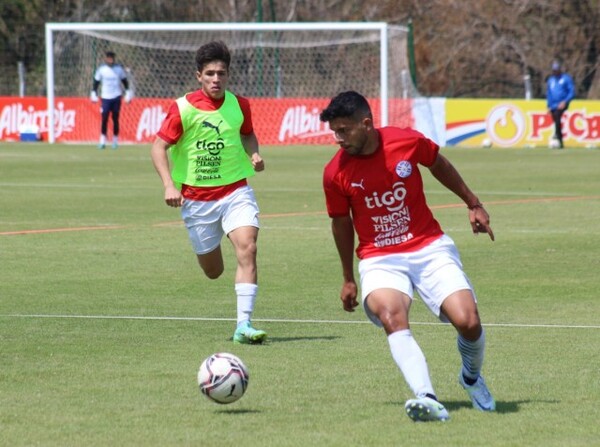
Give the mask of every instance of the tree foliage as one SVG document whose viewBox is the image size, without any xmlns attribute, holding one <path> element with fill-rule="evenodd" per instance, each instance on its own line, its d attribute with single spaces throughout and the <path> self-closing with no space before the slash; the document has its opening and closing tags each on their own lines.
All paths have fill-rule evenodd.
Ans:
<svg viewBox="0 0 600 447">
<path fill-rule="evenodd" d="M 18 94 L 16 70 L 17 63 L 22 62 L 27 70 L 28 94 L 38 94 L 43 91 L 45 54 L 44 49 L 44 23 L 49 22 L 242 22 L 377 21 L 406 25 L 411 20 L 413 24 L 418 87 L 422 94 L 429 96 L 468 97 L 524 97 L 524 76 L 529 76 L 534 97 L 544 97 L 546 77 L 553 58 L 560 58 L 569 73 L 575 78 L 578 98 L 600 98 L 600 0 L 574 0 L 567 2 L 548 0 L 383 0 L 376 2 L 348 0 L 180 0 L 176 2 L 157 0 L 134 2 L 127 0 L 3 0 L 0 4 L 0 79 L 0 95 Z"/>
</svg>

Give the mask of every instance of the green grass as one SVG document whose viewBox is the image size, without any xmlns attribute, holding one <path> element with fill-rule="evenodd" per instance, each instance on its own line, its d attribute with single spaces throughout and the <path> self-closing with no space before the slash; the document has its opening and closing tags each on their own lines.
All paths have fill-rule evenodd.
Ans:
<svg viewBox="0 0 600 447">
<path fill-rule="evenodd" d="M 417 299 L 412 309 L 413 331 L 427 357 L 436 391 L 452 415 L 446 424 L 413 424 L 402 412 L 410 392 L 390 356 L 385 335 L 367 321 L 362 311 L 344 313 L 339 302 L 340 270 L 321 191 L 321 169 L 334 151 L 333 147 L 263 147 L 267 170 L 252 179 L 262 212 L 259 245 L 260 292 L 255 314 L 256 325 L 268 331 L 271 339 L 265 347 L 232 345 L 235 312 L 233 251 L 225 241 L 226 273 L 214 282 L 201 276 L 177 210 L 163 205 L 161 184 L 151 165 L 148 147 L 134 146 L 100 152 L 90 146 L 0 143 L 0 444 L 8 446 L 187 446 L 464 446 L 598 446 L 597 400 L 600 393 L 600 324 L 600 150 L 444 149 L 444 154 L 452 160 L 489 210 L 497 241 L 471 235 L 466 210 L 457 199 L 425 173 L 428 200 L 442 226 L 458 244 L 466 270 L 476 288 L 488 342 L 484 372 L 498 403 L 496 414 L 475 412 L 457 381 L 459 360 L 452 328 L 438 324 Z M 252 374 L 246 396 L 226 407 L 210 402 L 199 393 L 194 377 L 201 360 L 216 351 L 230 351 L 242 358 Z"/>
</svg>

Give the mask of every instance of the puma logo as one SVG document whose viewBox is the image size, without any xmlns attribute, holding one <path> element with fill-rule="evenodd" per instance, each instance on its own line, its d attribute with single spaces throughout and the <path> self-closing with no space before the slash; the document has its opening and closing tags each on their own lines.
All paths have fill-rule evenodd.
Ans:
<svg viewBox="0 0 600 447">
<path fill-rule="evenodd" d="M 206 120 L 202 122 L 202 127 L 207 127 L 212 129 L 216 131 L 219 137 L 221 135 L 219 127 L 223 121 L 221 120 L 217 126 L 216 124 L 216 126 Z"/>
<path fill-rule="evenodd" d="M 361 179 L 361 181 L 359 183 L 351 182 L 350 186 L 353 187 L 357 187 L 363 189 L 361 190 L 365 190 L 363 183 L 364 183 L 364 179 Z"/>
</svg>

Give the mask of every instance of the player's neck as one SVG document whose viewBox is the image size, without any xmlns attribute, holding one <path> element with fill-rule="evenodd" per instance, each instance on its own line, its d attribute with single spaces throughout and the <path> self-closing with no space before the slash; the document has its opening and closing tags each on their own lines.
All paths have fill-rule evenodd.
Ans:
<svg viewBox="0 0 600 447">
<path fill-rule="evenodd" d="M 379 147 L 379 134 L 376 129 L 372 129 L 368 134 L 367 141 L 362 152 L 361 150 L 361 155 L 370 155 L 376 152 Z"/>
</svg>

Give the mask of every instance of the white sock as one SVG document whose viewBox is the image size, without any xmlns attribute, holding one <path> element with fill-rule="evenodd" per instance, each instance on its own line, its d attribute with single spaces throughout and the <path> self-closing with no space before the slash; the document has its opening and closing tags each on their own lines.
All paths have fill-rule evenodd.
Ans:
<svg viewBox="0 0 600 447">
<path fill-rule="evenodd" d="M 414 339 L 410 330 L 406 329 L 392 333 L 388 336 L 388 340 L 393 359 L 403 374 L 406 381 L 416 397 L 424 397 L 428 394 L 435 395 L 431 382 L 425 357 L 422 351 Z"/>
<path fill-rule="evenodd" d="M 247 283 L 238 283 L 234 285 L 237 297 L 237 322 L 238 324 L 243 321 L 250 321 L 251 319 L 257 294 L 258 288 L 257 284 Z"/>
<path fill-rule="evenodd" d="M 119 137 L 115 136 L 113 138 L 113 145 L 117 145 L 118 143 L 118 138 Z"/>
<path fill-rule="evenodd" d="M 100 143 L 101 145 L 105 145 L 106 141 L 106 137 L 105 135 L 101 135 L 100 138 Z"/>
<path fill-rule="evenodd" d="M 485 344 L 485 333 L 483 329 L 480 338 L 475 341 L 470 341 L 464 338 L 459 334 L 457 341 L 458 350 L 462 359 L 462 373 L 466 378 L 474 380 L 478 379 L 482 368 L 484 356 Z"/>
</svg>

